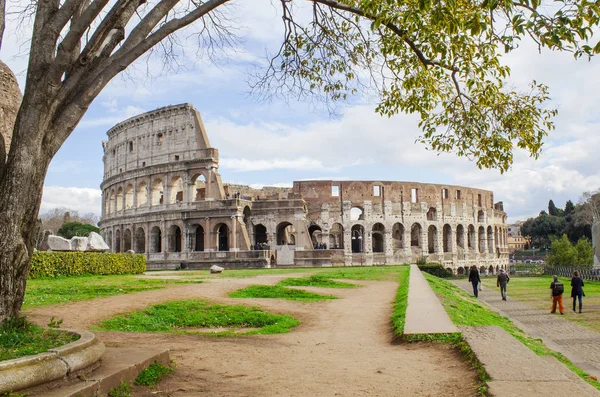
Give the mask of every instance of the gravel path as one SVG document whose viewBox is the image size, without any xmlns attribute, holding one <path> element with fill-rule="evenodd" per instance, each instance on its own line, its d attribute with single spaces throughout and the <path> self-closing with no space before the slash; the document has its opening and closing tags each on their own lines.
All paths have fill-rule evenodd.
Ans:
<svg viewBox="0 0 600 397">
<path fill-rule="evenodd" d="M 158 394 L 168 396 L 300 396 L 476 396 L 477 376 L 457 352 L 444 345 L 414 344 L 393 344 L 390 325 L 391 307 L 398 286 L 393 282 L 361 281 L 362 287 L 351 289 L 305 288 L 335 295 L 341 299 L 314 303 L 307 303 L 268 299 L 234 299 L 227 297 L 227 292 L 252 284 L 273 284 L 287 276 L 262 276 L 250 279 L 220 279 L 200 284 L 173 287 L 161 290 L 105 298 L 89 301 L 27 310 L 28 318 L 45 325 L 51 316 L 64 319 L 64 326 L 85 328 L 116 313 L 143 307 L 161 301 L 186 298 L 207 298 L 214 302 L 256 305 L 274 312 L 291 314 L 302 321 L 302 325 L 287 334 L 223 338 L 165 334 L 106 332 L 97 332 L 98 337 L 109 346 L 157 346 L 171 349 L 171 358 L 177 363 L 177 371 L 161 383 L 158 391 L 135 390 L 135 396 L 154 396 Z"/>
</svg>

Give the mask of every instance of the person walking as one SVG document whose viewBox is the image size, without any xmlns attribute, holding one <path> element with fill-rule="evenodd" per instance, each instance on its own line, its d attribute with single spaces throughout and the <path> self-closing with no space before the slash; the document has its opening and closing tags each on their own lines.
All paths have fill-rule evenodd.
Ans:
<svg viewBox="0 0 600 397">
<path fill-rule="evenodd" d="M 469 275 L 469 282 L 471 282 L 472 283 L 474 296 L 477 298 L 478 296 L 478 284 L 481 283 L 480 276 L 476 266 L 474 264 L 471 268 Z"/>
<path fill-rule="evenodd" d="M 551 292 L 551 297 L 553 301 L 552 308 L 551 312 L 552 314 L 556 312 L 557 304 L 561 315 L 564 315 L 564 308 L 562 296 L 564 292 L 564 285 L 558 281 L 558 275 L 553 275 L 553 281 L 550 286 Z"/>
<path fill-rule="evenodd" d="M 506 289 L 508 283 L 510 279 L 507 273 L 502 269 L 500 269 L 500 272 L 497 277 L 497 287 L 500 287 L 501 294 L 502 298 L 502 300 L 506 301 L 507 300 Z"/>
<path fill-rule="evenodd" d="M 576 301 L 578 298 L 579 304 L 579 313 L 582 313 L 582 297 L 585 296 L 583 289 L 584 283 L 583 279 L 579 275 L 579 271 L 574 271 L 573 276 L 571 280 L 571 296 L 573 299 L 573 311 L 576 312 Z"/>
</svg>

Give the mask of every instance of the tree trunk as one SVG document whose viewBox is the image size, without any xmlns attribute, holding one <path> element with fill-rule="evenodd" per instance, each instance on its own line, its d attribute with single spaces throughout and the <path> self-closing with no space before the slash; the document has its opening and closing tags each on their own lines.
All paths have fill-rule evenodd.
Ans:
<svg viewBox="0 0 600 397">
<path fill-rule="evenodd" d="M 18 316 L 23 302 L 28 273 L 33 252 L 36 225 L 46 171 L 52 156 L 50 152 L 43 148 L 42 140 L 44 128 L 44 116 L 49 112 L 41 106 L 29 106 L 23 105 L 15 126 L 12 144 L 7 162 L 0 173 L 0 323 L 9 318 Z"/>
</svg>

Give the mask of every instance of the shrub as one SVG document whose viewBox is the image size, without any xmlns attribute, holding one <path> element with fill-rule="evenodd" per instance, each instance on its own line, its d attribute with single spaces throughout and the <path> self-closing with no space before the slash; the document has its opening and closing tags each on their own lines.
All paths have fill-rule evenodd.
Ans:
<svg viewBox="0 0 600 397">
<path fill-rule="evenodd" d="M 32 263 L 29 273 L 29 278 L 40 278 L 47 277 L 52 278 L 69 276 L 94 275 L 135 274 L 143 273 L 146 269 L 146 260 L 144 255 L 138 254 L 121 254 L 89 252 L 38 252 L 33 253 Z"/>
<path fill-rule="evenodd" d="M 451 277 L 453 275 L 445 269 L 441 264 L 433 263 L 427 263 L 418 266 L 421 271 L 426 272 L 430 274 L 438 277 L 443 278 Z"/>
</svg>

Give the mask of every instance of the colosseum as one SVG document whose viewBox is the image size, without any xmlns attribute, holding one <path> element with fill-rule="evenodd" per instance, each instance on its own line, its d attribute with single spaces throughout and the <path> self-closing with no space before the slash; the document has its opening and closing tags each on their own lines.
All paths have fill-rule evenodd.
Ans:
<svg viewBox="0 0 600 397">
<path fill-rule="evenodd" d="M 149 269 L 207 268 L 215 264 L 228 268 L 257 267 L 366 266 L 417 262 L 420 258 L 439 263 L 454 273 L 463 273 L 473 264 L 487 273 L 508 267 L 507 224 L 502 202 L 494 203 L 493 192 L 474 188 L 410 182 L 382 181 L 296 181 L 291 188 L 265 187 L 259 190 L 243 185 L 223 184 L 218 170 L 219 158 L 217 149 L 211 147 L 199 113 L 189 103 L 158 109 L 126 120 L 107 131 L 108 141 L 103 142 L 104 179 L 101 185 L 103 200 L 102 216 L 99 225 L 103 236 L 114 252 L 133 251 L 146 254 Z"/>
</svg>

